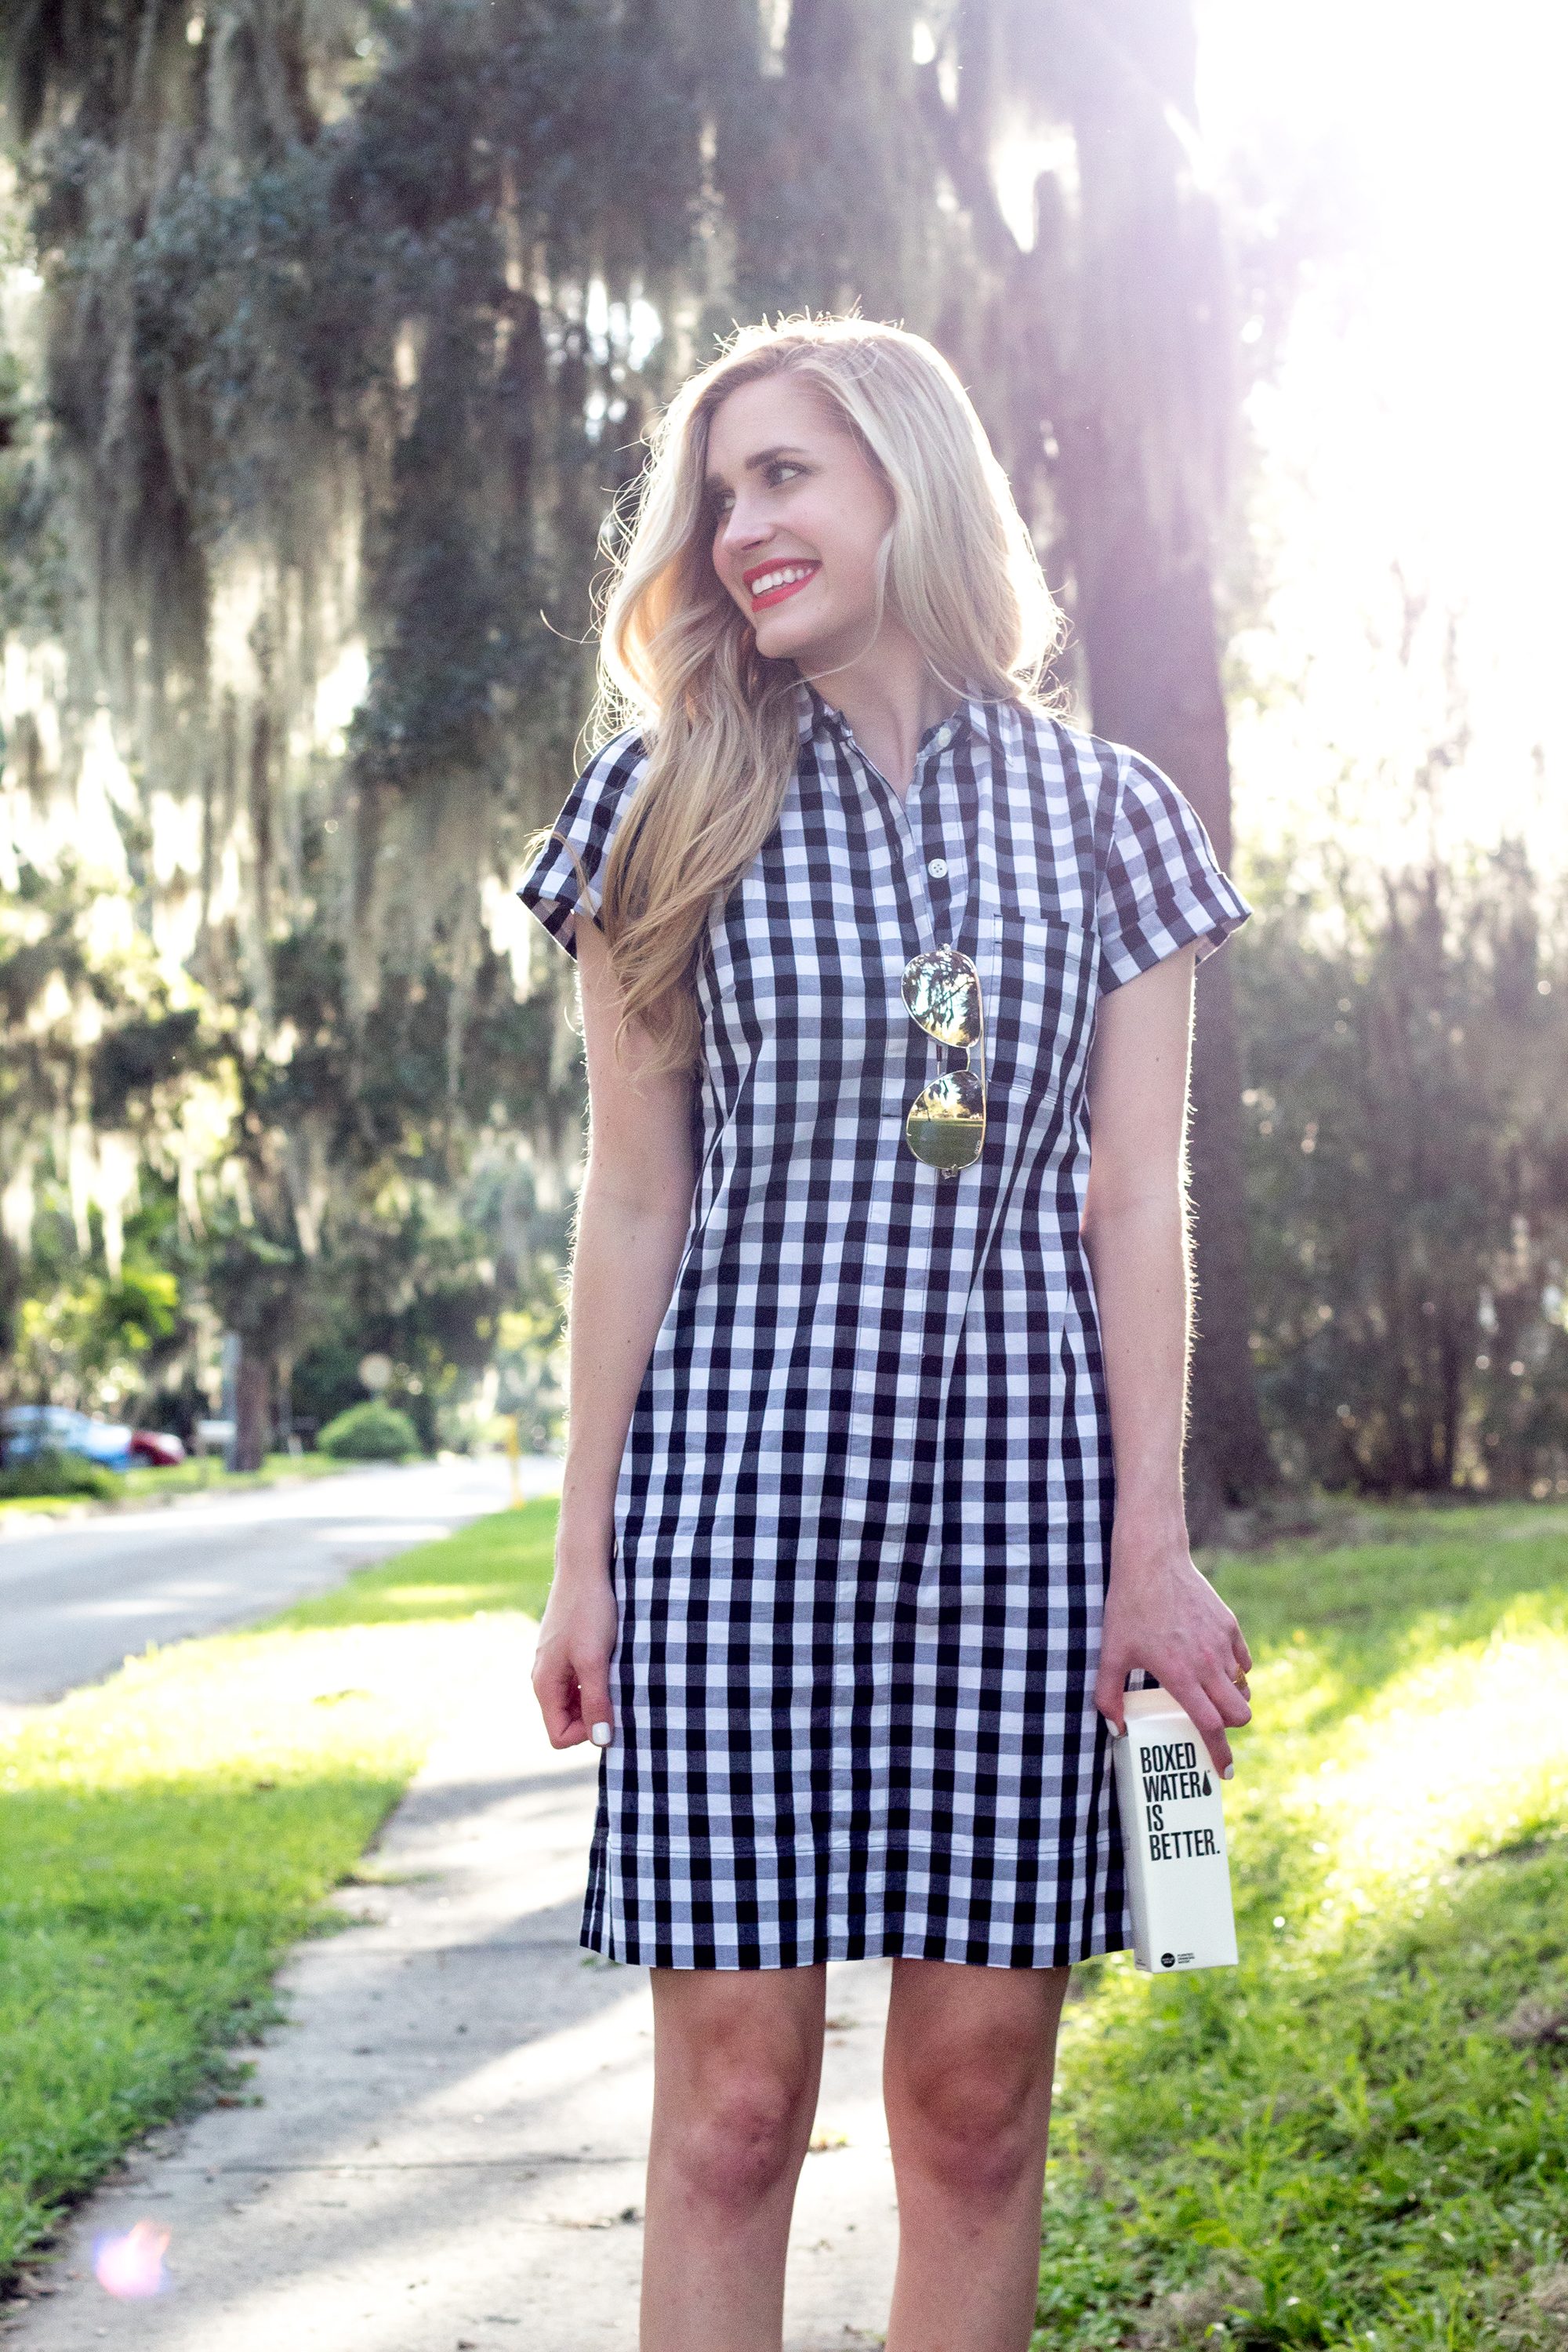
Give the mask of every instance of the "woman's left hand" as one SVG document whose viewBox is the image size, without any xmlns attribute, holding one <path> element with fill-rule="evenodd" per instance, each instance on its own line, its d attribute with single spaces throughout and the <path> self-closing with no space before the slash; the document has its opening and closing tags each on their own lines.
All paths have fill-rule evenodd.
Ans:
<svg viewBox="0 0 1568 2352">
<path fill-rule="evenodd" d="M 1126 1727 L 1123 1705 L 1126 1675 L 1135 1666 L 1149 1672 L 1191 1717 L 1223 1778 L 1232 1777 L 1233 1761 L 1226 1730 L 1251 1721 L 1246 1677 L 1253 1661 L 1237 1619 L 1194 1562 L 1185 1541 L 1151 1544 L 1114 1534 L 1094 1705 L 1118 1735 Z"/>
</svg>

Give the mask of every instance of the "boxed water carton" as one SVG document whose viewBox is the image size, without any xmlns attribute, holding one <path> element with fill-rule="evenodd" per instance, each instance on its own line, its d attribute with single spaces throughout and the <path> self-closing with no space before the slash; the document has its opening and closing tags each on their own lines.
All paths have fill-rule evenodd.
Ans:
<svg viewBox="0 0 1568 2352">
<path fill-rule="evenodd" d="M 1124 1696 L 1125 1733 L 1112 1743 L 1137 1967 L 1156 1973 L 1237 1965 L 1237 1958 L 1220 1782 L 1193 1721 L 1165 1691 L 1156 1688 L 1128 1691 Z"/>
</svg>

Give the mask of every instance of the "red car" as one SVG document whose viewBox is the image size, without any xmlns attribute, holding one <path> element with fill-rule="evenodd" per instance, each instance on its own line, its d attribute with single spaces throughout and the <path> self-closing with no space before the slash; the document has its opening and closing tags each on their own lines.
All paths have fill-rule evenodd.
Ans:
<svg viewBox="0 0 1568 2352">
<path fill-rule="evenodd" d="M 136 1430 L 132 1433 L 130 1450 L 132 1460 L 145 1466 L 174 1466 L 186 1459 L 186 1450 L 181 1439 L 174 1433 Z"/>
</svg>

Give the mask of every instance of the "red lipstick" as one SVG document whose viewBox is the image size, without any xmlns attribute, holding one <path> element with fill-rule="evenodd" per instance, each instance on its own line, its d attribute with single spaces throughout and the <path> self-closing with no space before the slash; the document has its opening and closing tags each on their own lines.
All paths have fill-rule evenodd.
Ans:
<svg viewBox="0 0 1568 2352">
<path fill-rule="evenodd" d="M 753 580 L 764 579 L 782 571 L 795 572 L 803 574 L 752 596 L 752 610 L 758 610 L 783 601 L 807 584 L 820 568 L 819 562 L 810 560 L 785 560 L 751 566 L 742 576 L 749 589 Z"/>
</svg>

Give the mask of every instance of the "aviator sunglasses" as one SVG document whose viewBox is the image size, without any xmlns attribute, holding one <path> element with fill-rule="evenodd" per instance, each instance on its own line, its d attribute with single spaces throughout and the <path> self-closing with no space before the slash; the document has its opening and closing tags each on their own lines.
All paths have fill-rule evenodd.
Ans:
<svg viewBox="0 0 1568 2352">
<path fill-rule="evenodd" d="M 917 952 L 905 965 L 901 986 L 907 1011 L 919 1026 L 941 1044 L 965 1050 L 965 1066 L 947 1072 L 924 1089 L 909 1109 L 905 1125 L 906 1141 L 914 1157 L 948 1177 L 975 1163 L 983 1146 L 986 1123 L 983 1011 L 979 973 L 969 957 L 950 945 Z M 976 1047 L 980 1049 L 977 1069 L 970 1066 Z"/>
</svg>

